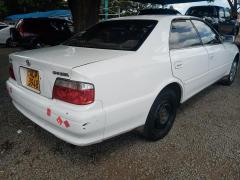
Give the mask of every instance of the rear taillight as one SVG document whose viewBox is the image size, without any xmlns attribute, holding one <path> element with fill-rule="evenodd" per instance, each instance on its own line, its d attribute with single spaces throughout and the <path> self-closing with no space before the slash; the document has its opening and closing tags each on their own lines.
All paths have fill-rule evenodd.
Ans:
<svg viewBox="0 0 240 180">
<path fill-rule="evenodd" d="M 10 64 L 9 69 L 9 75 L 12 79 L 16 80 L 14 73 L 12 64 Z"/>
<path fill-rule="evenodd" d="M 93 84 L 75 81 L 67 80 L 68 79 L 57 78 L 57 79 L 55 82 L 53 89 L 53 99 L 57 99 L 63 101 L 73 104 L 80 105 L 86 105 L 90 104 L 94 102 L 95 95 L 95 91 L 94 86 Z"/>
</svg>

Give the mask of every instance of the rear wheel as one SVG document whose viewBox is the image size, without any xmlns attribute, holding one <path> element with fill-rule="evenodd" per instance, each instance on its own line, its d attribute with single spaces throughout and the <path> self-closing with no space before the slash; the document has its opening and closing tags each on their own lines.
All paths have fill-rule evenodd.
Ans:
<svg viewBox="0 0 240 180">
<path fill-rule="evenodd" d="M 144 134 L 147 139 L 152 140 L 158 140 L 166 136 L 172 127 L 173 124 L 176 116 L 176 113 L 179 102 L 178 98 L 175 92 L 170 88 L 168 88 L 159 94 L 152 106 L 147 118 L 147 120 L 144 127 Z"/>
<path fill-rule="evenodd" d="M 43 43 L 39 40 L 35 40 L 33 43 L 32 48 L 36 49 L 44 47 L 44 43 Z"/>
<path fill-rule="evenodd" d="M 229 75 L 224 78 L 221 82 L 223 85 L 229 85 L 227 86 L 231 85 L 234 81 L 237 73 L 238 68 L 238 64 L 237 60 L 234 60 L 232 64 L 231 69 Z"/>
<path fill-rule="evenodd" d="M 6 42 L 6 46 L 7 48 L 12 47 L 14 47 L 15 46 L 11 38 L 8 38 Z"/>
</svg>

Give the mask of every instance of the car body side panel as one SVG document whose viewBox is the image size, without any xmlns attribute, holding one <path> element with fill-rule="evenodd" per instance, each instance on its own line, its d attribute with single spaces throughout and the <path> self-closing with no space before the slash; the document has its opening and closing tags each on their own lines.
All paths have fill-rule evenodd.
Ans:
<svg viewBox="0 0 240 180">
<path fill-rule="evenodd" d="M 208 53 L 209 57 L 209 78 L 211 82 L 217 81 L 218 80 L 224 76 L 227 71 L 228 67 L 227 67 L 230 62 L 230 65 L 232 61 L 227 51 L 225 51 L 225 46 L 224 48 L 223 44 L 217 44 L 215 45 L 206 45 L 204 46 Z"/>
<path fill-rule="evenodd" d="M 6 44 L 6 42 L 10 37 L 10 28 L 12 28 L 12 26 L 9 26 L 5 28 L 0 30 L 0 44 Z"/>
<path fill-rule="evenodd" d="M 208 73 L 209 67 L 209 63 L 207 51 L 201 46 L 197 47 L 195 47 L 183 49 L 171 50 L 170 53 L 171 58 L 173 75 L 178 78 L 183 82 L 185 88 L 184 95 L 183 99 L 186 99 L 194 94 L 202 87 L 206 87 L 206 86 L 209 82 Z"/>
<path fill-rule="evenodd" d="M 238 55 L 238 59 L 239 57 L 239 50 L 237 46 L 233 43 L 228 42 L 224 42 L 223 45 L 225 49 L 225 51 L 227 54 L 228 59 L 226 67 L 227 66 L 228 66 L 227 71 L 225 75 L 228 75 L 230 71 L 232 64 L 233 61 L 236 56 Z"/>
</svg>

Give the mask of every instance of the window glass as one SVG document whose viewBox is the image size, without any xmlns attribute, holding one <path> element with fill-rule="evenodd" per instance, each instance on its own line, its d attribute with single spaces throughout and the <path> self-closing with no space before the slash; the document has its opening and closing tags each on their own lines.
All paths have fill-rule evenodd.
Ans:
<svg viewBox="0 0 240 180">
<path fill-rule="evenodd" d="M 204 44 L 219 44 L 220 42 L 220 40 L 219 40 L 217 35 L 208 25 L 201 21 L 194 20 L 192 21 L 195 26 L 196 27 L 198 31 L 200 36 L 203 43 Z"/>
<path fill-rule="evenodd" d="M 221 8 L 219 10 L 219 16 L 220 18 L 224 18 L 225 17 L 224 10 L 225 9 Z"/>
<path fill-rule="evenodd" d="M 112 20 L 108 21 L 102 22 L 94 26 L 85 32 L 84 33 L 80 33 L 74 36 L 66 42 L 65 41 L 64 45 L 81 47 L 96 48 L 106 49 L 123 50 L 127 50 L 136 51 L 142 44 L 151 32 L 157 23 L 157 21 L 153 20 Z"/>
<path fill-rule="evenodd" d="M 177 49 L 191 47 L 199 45 L 201 45 L 201 42 L 196 31 L 193 26 L 190 20 L 175 20 L 177 21 L 173 21 L 172 24 L 170 36 L 170 49 Z"/>
<path fill-rule="evenodd" d="M 226 18 L 230 18 L 230 11 L 227 7 L 225 10 L 225 16 Z"/>
<path fill-rule="evenodd" d="M 215 9 L 216 8 L 214 8 L 210 6 L 196 6 L 198 7 L 193 7 L 189 8 L 187 12 L 186 11 L 186 15 L 192 16 L 203 17 L 217 17 L 218 15 Z"/>
</svg>

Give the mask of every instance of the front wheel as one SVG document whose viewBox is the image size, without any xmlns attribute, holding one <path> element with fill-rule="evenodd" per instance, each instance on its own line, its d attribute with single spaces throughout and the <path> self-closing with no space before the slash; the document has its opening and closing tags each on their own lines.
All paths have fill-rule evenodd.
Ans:
<svg viewBox="0 0 240 180">
<path fill-rule="evenodd" d="M 144 134 L 147 139 L 155 141 L 161 139 L 166 136 L 172 127 L 173 124 L 176 116 L 176 113 L 178 105 L 178 98 L 173 89 L 168 88 L 159 94 L 152 106 L 147 118 L 144 128 Z"/>
<path fill-rule="evenodd" d="M 238 64 L 237 60 L 234 60 L 232 64 L 231 69 L 229 75 L 224 78 L 221 82 L 224 86 L 225 85 L 229 86 L 234 82 L 237 72 L 238 68 Z"/>
</svg>

